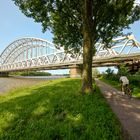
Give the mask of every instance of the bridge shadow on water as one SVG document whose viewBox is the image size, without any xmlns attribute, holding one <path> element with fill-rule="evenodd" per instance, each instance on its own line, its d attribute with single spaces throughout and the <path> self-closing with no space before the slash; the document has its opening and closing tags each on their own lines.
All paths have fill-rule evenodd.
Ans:
<svg viewBox="0 0 140 140">
<path fill-rule="evenodd" d="M 0 140 L 20 140 L 18 139 L 27 140 L 60 140 L 65 139 L 69 140 L 73 139 L 74 140 L 81 139 L 85 140 L 86 139 L 94 139 L 103 138 L 111 140 L 114 136 L 116 139 L 120 139 L 120 132 L 121 130 L 119 124 L 113 113 L 110 113 L 110 109 L 106 103 L 106 102 L 101 94 L 85 95 L 86 96 L 81 95 L 78 91 L 81 85 L 79 80 L 64 80 L 60 82 L 55 81 L 55 85 L 50 82 L 48 84 L 41 87 L 37 87 L 30 90 L 21 91 L 28 95 L 23 95 L 6 100 L 0 101 Z M 110 115 L 105 115 L 108 113 Z"/>
</svg>

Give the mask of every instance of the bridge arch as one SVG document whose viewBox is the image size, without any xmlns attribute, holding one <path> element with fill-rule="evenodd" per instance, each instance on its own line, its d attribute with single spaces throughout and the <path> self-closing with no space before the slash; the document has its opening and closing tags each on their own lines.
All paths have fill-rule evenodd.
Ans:
<svg viewBox="0 0 140 140">
<path fill-rule="evenodd" d="M 65 68 L 69 68 L 69 66 L 77 64 L 80 65 L 82 64 L 82 49 L 80 54 L 78 55 L 73 56 L 72 54 L 66 53 L 65 52 L 63 48 L 64 47 L 59 47 L 52 43 L 46 40 L 38 38 L 28 37 L 27 37 L 16 40 L 6 47 L 5 49 L 0 56 L 0 72 L 8 71 L 12 71 L 28 69 L 42 69 L 46 68 L 51 69 L 53 66 L 54 70 L 57 67 Z M 97 50 L 93 60 L 94 60 L 93 63 L 95 63 L 95 59 L 97 64 L 96 66 L 101 64 L 102 63 L 103 63 L 108 66 L 107 62 L 110 58 L 112 60 L 111 65 L 115 63 L 114 58 L 118 58 L 125 55 L 125 57 L 129 56 L 129 55 L 133 56 L 134 53 L 139 53 L 138 56 L 140 53 L 140 46 L 139 42 L 135 39 L 133 35 L 129 35 L 131 36 L 125 36 L 114 39 L 112 41 L 114 45 L 111 46 L 111 48 L 106 48 L 105 44 L 100 43 L 100 42 L 96 43 L 96 50 Z"/>
<path fill-rule="evenodd" d="M 13 42 L 5 48 L 5 49 L 0 56 L 1 60 L 1 64 L 8 64 L 16 62 L 19 57 L 20 56 L 22 60 L 23 60 L 23 59 L 28 60 L 29 55 L 30 57 L 31 57 L 30 59 L 34 56 L 31 56 L 29 54 L 33 55 L 34 52 L 34 55 L 36 50 L 36 57 L 38 57 L 42 55 L 41 52 L 42 50 L 41 49 L 45 48 L 47 52 L 47 54 L 59 53 L 63 51 L 64 52 L 63 48 L 59 48 L 58 50 L 58 47 L 52 43 L 46 40 L 41 39 L 37 38 L 27 37 L 29 38 L 25 38 L 19 39 Z M 35 50 L 32 50 L 33 49 Z M 22 55 L 24 56 L 21 56 Z M 26 59 L 25 58 L 26 56 Z"/>
</svg>

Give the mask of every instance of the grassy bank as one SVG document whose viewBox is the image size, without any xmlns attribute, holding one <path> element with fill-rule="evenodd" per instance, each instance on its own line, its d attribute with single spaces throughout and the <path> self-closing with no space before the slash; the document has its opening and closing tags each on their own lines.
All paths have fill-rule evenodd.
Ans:
<svg viewBox="0 0 140 140">
<path fill-rule="evenodd" d="M 120 84 L 118 80 L 114 80 L 108 79 L 104 77 L 102 77 L 99 79 L 106 83 L 111 85 L 115 88 L 119 90 L 121 90 L 121 88 Z"/>
<path fill-rule="evenodd" d="M 138 84 L 140 84 L 137 80 L 137 77 L 133 77 L 129 78 L 131 77 L 127 78 L 130 80 L 130 85 L 129 85 L 132 90 L 132 92 L 133 96 L 140 99 L 140 88 Z M 116 89 L 121 90 L 121 86 L 118 79 L 114 80 L 113 78 L 113 80 L 106 77 L 102 77 L 102 78 L 99 79 L 103 81 L 104 81 L 104 82 L 109 84 L 116 88 Z"/>
<path fill-rule="evenodd" d="M 96 93 L 91 95 L 82 95 L 78 92 L 80 88 L 81 82 L 79 79 L 65 79 L 61 80 L 51 81 L 45 84 L 20 90 L 16 90 L 9 94 L 4 96 L 0 96 L 0 140 L 101 140 L 121 140 L 122 138 L 121 128 L 120 124 L 103 97 L 98 89 L 96 89 Z"/>
<path fill-rule="evenodd" d="M 33 71 L 26 71 L 22 72 L 11 72 L 10 75 L 15 76 L 51 76 L 51 74 L 47 72 Z"/>
</svg>

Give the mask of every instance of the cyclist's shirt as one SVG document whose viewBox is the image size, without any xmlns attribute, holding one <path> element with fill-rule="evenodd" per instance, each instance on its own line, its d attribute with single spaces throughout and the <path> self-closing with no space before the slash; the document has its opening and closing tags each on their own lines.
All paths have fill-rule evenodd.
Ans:
<svg viewBox="0 0 140 140">
<path fill-rule="evenodd" d="M 123 85 L 128 85 L 129 83 L 129 81 L 126 76 L 122 76 L 120 77 L 120 81 L 121 81 Z"/>
</svg>

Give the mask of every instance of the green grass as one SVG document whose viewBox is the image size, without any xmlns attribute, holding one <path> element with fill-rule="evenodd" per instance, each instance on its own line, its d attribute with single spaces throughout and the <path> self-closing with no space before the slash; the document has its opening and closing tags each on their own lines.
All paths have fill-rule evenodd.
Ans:
<svg viewBox="0 0 140 140">
<path fill-rule="evenodd" d="M 106 83 L 111 85 L 115 88 L 119 90 L 121 90 L 121 86 L 119 82 L 115 80 L 116 81 L 108 79 L 107 79 L 103 77 L 101 77 L 100 80 Z"/>
<path fill-rule="evenodd" d="M 15 76 L 51 76 L 51 74 L 47 72 L 35 71 L 25 71 L 21 72 L 11 72 L 10 75 Z"/>
<path fill-rule="evenodd" d="M 121 90 L 121 86 L 119 82 L 119 81 L 114 80 L 116 81 L 108 79 L 107 79 L 103 77 L 99 80 L 103 80 L 102 81 L 111 85 L 115 88 L 119 90 Z M 140 100 L 140 87 L 135 85 L 132 85 L 131 82 L 129 86 L 132 88 L 132 93 L 133 97 L 139 98 Z"/>
<path fill-rule="evenodd" d="M 50 81 L 45 84 L 32 87 L 20 90 L 16 90 L 9 94 L 0 96 L 0 140 L 119 140 L 123 139 L 122 132 L 122 128 L 118 120 L 106 102 L 106 101 L 100 92 L 98 88 L 96 88 L 96 93 L 91 95 L 80 95 L 79 91 L 81 83 L 80 79 L 61 79 L 63 80 Z"/>
</svg>

